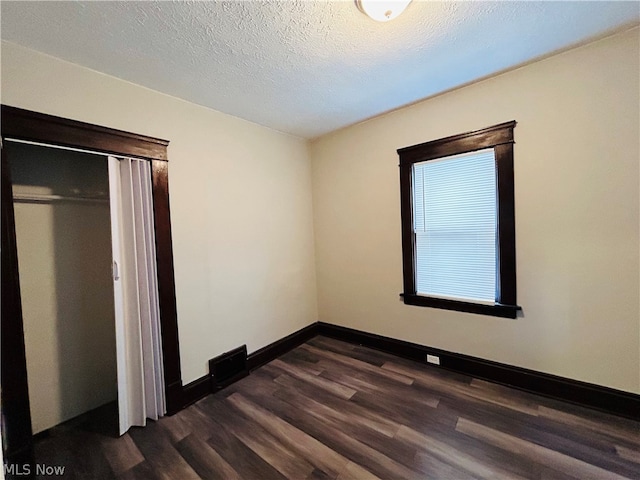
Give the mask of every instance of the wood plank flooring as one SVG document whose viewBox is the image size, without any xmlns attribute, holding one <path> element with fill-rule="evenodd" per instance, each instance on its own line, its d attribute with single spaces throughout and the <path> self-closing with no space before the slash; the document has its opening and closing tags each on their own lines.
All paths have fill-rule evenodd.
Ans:
<svg viewBox="0 0 640 480">
<path fill-rule="evenodd" d="M 640 479 L 640 427 L 639 423 L 544 398 L 323 337 L 316 337 L 215 395 L 211 395 L 174 416 L 131 430 L 119 439 L 102 434 L 88 422 L 76 421 L 53 428 L 48 437 L 36 441 L 36 461 L 41 464 L 66 466 L 65 478 L 90 479 L 319 479 Z"/>
</svg>

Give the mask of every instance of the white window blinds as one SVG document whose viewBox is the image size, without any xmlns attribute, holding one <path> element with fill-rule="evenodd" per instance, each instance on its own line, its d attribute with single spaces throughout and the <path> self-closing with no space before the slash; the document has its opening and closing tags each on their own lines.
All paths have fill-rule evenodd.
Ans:
<svg viewBox="0 0 640 480">
<path fill-rule="evenodd" d="M 416 285 L 417 293 L 431 296 L 482 301 L 494 303 L 496 296 L 496 175 L 494 149 L 488 149 L 479 151 L 413 164 L 413 220 L 416 244 Z"/>
</svg>

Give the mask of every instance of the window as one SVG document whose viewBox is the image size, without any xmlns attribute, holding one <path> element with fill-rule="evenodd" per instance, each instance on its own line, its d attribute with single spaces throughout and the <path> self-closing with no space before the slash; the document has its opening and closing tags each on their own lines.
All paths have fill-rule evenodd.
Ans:
<svg viewBox="0 0 640 480">
<path fill-rule="evenodd" d="M 513 132 L 516 122 L 512 121 L 476 131 L 399 149 L 404 283 L 403 299 L 406 304 L 439 308 L 511 318 L 515 318 L 518 309 L 516 297 L 514 193 L 513 170 Z"/>
</svg>

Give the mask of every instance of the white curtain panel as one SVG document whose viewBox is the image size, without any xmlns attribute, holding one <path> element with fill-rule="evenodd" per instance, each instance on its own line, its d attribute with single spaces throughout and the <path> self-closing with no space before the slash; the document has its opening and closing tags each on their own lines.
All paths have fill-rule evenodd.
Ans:
<svg viewBox="0 0 640 480">
<path fill-rule="evenodd" d="M 131 426 L 145 426 L 147 418 L 156 420 L 166 413 L 163 364 L 160 332 L 157 276 L 150 165 L 147 161 L 135 159 L 109 157 L 110 200 L 114 267 L 114 297 L 115 301 L 119 420 L 120 434 L 124 434 Z"/>
</svg>

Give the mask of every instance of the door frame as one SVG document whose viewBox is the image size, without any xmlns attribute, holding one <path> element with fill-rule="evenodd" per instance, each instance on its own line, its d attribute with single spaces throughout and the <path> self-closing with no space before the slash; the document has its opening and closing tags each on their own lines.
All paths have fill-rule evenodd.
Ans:
<svg viewBox="0 0 640 480">
<path fill-rule="evenodd" d="M 161 331 L 167 414 L 174 414 L 183 408 L 183 394 L 179 350 L 170 214 L 169 206 L 167 140 L 140 135 L 9 106 L 1 105 L 0 110 L 2 146 L 6 139 L 12 139 L 89 150 L 107 154 L 140 158 L 150 162 L 152 176 L 153 211 L 155 226 L 157 275 L 158 279 Z M 6 460 L 28 458 L 32 453 L 32 432 L 29 403 L 24 335 L 18 266 L 12 184 L 6 150 L 2 148 L 1 201 L 2 234 L 1 239 L 2 262 L 1 347 L 1 399 L 3 448 Z"/>
</svg>

